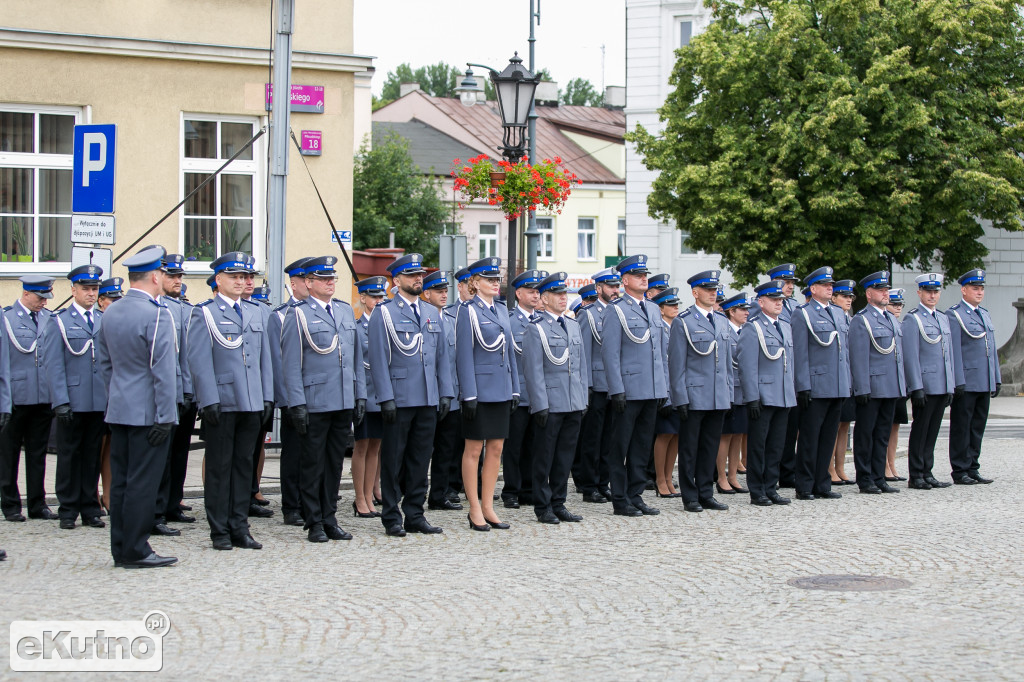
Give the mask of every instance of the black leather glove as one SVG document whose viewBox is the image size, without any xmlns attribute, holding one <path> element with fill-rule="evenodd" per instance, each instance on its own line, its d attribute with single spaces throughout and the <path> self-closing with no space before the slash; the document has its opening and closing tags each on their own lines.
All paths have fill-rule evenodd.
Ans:
<svg viewBox="0 0 1024 682">
<path fill-rule="evenodd" d="M 754 420 L 758 420 L 761 415 L 761 404 L 759 399 L 757 399 L 746 403 L 748 411 L 748 415 L 749 419 Z"/>
<path fill-rule="evenodd" d="M 441 397 L 440 399 L 438 411 L 438 421 L 444 420 L 447 416 L 449 414 L 452 400 L 450 397 Z"/>
<path fill-rule="evenodd" d="M 165 424 L 154 424 L 149 431 L 147 435 L 147 441 L 152 446 L 157 446 L 164 442 L 169 436 L 173 427 L 172 423 L 167 423 Z"/>
<path fill-rule="evenodd" d="M 0 412 L 0 432 L 8 425 L 11 416 L 10 413 L 4 412 Z"/>
<path fill-rule="evenodd" d="M 187 412 L 193 408 L 195 403 L 194 395 L 191 393 L 184 393 L 183 398 L 182 411 Z"/>
<path fill-rule="evenodd" d="M 863 394 L 855 396 L 856 404 L 863 406 L 868 404 L 870 398 L 870 394 Z"/>
<path fill-rule="evenodd" d="M 308 411 L 306 405 L 300 405 L 289 408 L 290 419 L 293 427 L 298 434 L 305 435 L 308 430 Z"/>
<path fill-rule="evenodd" d="M 952 402 L 953 398 L 953 394 L 945 394 L 943 402 L 943 408 L 946 408 L 950 406 Z"/>
<path fill-rule="evenodd" d="M 959 397 L 963 395 L 965 391 L 965 384 L 961 384 L 954 387 L 954 398 Z"/>
<path fill-rule="evenodd" d="M 204 407 L 201 412 L 202 420 L 207 426 L 214 427 L 218 426 L 220 422 L 220 403 L 216 403 Z"/>
<path fill-rule="evenodd" d="M 673 406 L 670 402 L 666 400 L 659 405 L 658 411 L 658 415 L 663 418 L 669 418 L 672 414 L 674 410 Z"/>
<path fill-rule="evenodd" d="M 477 399 L 472 399 L 470 400 L 466 400 L 462 402 L 462 410 L 464 419 L 471 421 L 475 419 L 477 408 Z"/>
<path fill-rule="evenodd" d="M 545 409 L 537 412 L 534 415 L 535 424 L 541 429 L 546 428 L 548 421 L 549 414 L 549 410 Z"/>
<path fill-rule="evenodd" d="M 797 401 L 800 408 L 805 409 L 810 406 L 812 398 L 810 390 L 807 390 L 798 392 L 797 397 Z"/>
<path fill-rule="evenodd" d="M 397 420 L 397 408 L 394 400 L 388 400 L 380 404 L 381 410 L 382 422 L 388 424 L 394 424 Z"/>
<path fill-rule="evenodd" d="M 273 417 L 274 403 L 271 401 L 263 401 L 263 408 L 261 416 L 261 425 L 265 424 Z"/>
<path fill-rule="evenodd" d="M 997 383 L 994 391 L 991 392 L 991 398 L 996 398 L 1000 394 L 1001 388 L 1001 383 Z"/>
<path fill-rule="evenodd" d="M 910 397 L 913 407 L 918 408 L 923 408 L 926 403 L 926 397 L 923 389 L 917 389 L 912 391 L 911 392 Z"/>
<path fill-rule="evenodd" d="M 520 404 L 520 396 L 513 395 L 511 401 L 511 412 L 515 413 Z"/>
<path fill-rule="evenodd" d="M 54 408 L 54 412 L 59 423 L 65 427 L 71 427 L 73 423 L 73 412 L 69 404 L 65 403 Z"/>
<path fill-rule="evenodd" d="M 676 408 L 676 411 L 681 422 L 687 420 L 689 411 L 688 405 L 681 405 Z"/>
<path fill-rule="evenodd" d="M 355 425 L 360 425 L 364 420 L 366 412 L 366 399 L 356 399 L 355 404 L 353 417 Z"/>
<path fill-rule="evenodd" d="M 619 414 L 623 414 L 626 409 L 626 400 L 625 393 L 621 393 L 609 396 L 611 402 L 614 410 Z"/>
</svg>

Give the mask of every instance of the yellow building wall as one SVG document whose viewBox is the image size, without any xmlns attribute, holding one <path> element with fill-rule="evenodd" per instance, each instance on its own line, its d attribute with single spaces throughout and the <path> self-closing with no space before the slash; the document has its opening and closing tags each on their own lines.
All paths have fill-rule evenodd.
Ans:
<svg viewBox="0 0 1024 682">
<path fill-rule="evenodd" d="M 571 276 L 587 278 L 605 267 L 605 256 L 617 255 L 617 228 L 619 219 L 625 217 L 625 187 L 618 189 L 574 189 L 561 214 L 554 216 L 554 231 L 553 260 L 538 259 L 538 267 L 550 272 L 565 271 Z M 582 217 L 596 218 L 595 260 L 579 260 L 577 246 L 578 220 Z M 570 280 L 570 287 L 575 288 L 580 284 Z M 538 217 L 544 217 L 544 213 L 537 213 Z"/>
</svg>

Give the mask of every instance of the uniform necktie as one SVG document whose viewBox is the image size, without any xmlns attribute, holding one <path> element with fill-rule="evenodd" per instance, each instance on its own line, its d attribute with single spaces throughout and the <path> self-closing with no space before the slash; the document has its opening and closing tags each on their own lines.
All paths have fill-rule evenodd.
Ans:
<svg viewBox="0 0 1024 682">
<path fill-rule="evenodd" d="M 835 324 L 835 319 L 831 311 L 829 306 L 826 305 L 824 308 L 829 317 L 831 321 Z"/>
<path fill-rule="evenodd" d="M 242 314 L 240 306 L 238 302 L 236 301 L 233 305 L 234 310 L 238 315 L 240 319 L 242 318 Z"/>
<path fill-rule="evenodd" d="M 707 318 L 712 327 L 714 328 L 714 321 L 713 314 L 714 313 L 710 312 L 707 314 Z"/>
<path fill-rule="evenodd" d="M 494 306 L 492 304 L 490 307 L 490 312 L 495 315 L 496 315 L 496 310 Z M 417 315 L 417 319 L 419 319 L 418 317 L 418 313 Z"/>
<path fill-rule="evenodd" d="M 86 310 L 85 313 L 86 320 L 90 330 L 94 330 L 93 321 L 91 315 L 91 311 Z"/>
<path fill-rule="evenodd" d="M 421 321 L 420 315 L 418 311 L 418 305 L 414 303 L 409 307 L 411 307 L 414 314 L 416 318 L 418 323 L 422 322 Z"/>
<path fill-rule="evenodd" d="M 643 302 L 642 300 L 638 302 L 639 308 L 641 313 L 644 317 L 649 323 L 649 318 L 645 307 L 644 300 Z"/>
<path fill-rule="evenodd" d="M 30 312 L 30 317 L 34 325 L 37 326 L 37 313 L 33 311 Z"/>
<path fill-rule="evenodd" d="M 777 330 L 780 338 L 784 338 L 782 333 L 781 326 L 778 320 L 775 320 L 773 324 Z"/>
<path fill-rule="evenodd" d="M 334 320 L 332 305 L 329 303 L 324 306 L 324 307 L 330 317 Z"/>
<path fill-rule="evenodd" d="M 567 332 L 567 330 L 565 322 L 564 317 L 559 316 L 557 319 L 558 322 L 561 326 L 563 330 Z"/>
</svg>

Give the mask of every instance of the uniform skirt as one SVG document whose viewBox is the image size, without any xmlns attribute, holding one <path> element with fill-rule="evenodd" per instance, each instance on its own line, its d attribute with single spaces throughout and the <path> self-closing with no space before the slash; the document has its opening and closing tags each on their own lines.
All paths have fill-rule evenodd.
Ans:
<svg viewBox="0 0 1024 682">
<path fill-rule="evenodd" d="M 749 421 L 748 422 L 747 407 L 744 405 L 733 405 L 730 410 L 726 413 L 722 431 L 722 435 L 743 434 L 748 433 Z"/>
<path fill-rule="evenodd" d="M 907 398 L 899 398 L 896 403 L 893 422 L 894 425 L 901 425 L 908 424 L 909 422 L 907 406 Z"/>
<path fill-rule="evenodd" d="M 663 417 L 659 415 L 656 418 L 656 425 L 655 434 L 670 434 L 675 435 L 679 433 L 679 417 L 678 413 L 674 409 L 668 417 Z"/>
<path fill-rule="evenodd" d="M 854 422 L 856 417 L 856 403 L 855 398 L 851 396 L 845 399 L 841 408 L 840 421 L 841 423 L 850 422 Z"/>
<path fill-rule="evenodd" d="M 375 439 L 382 439 L 383 424 L 381 412 L 367 412 L 364 417 L 363 421 L 354 428 L 354 440 Z"/>
<path fill-rule="evenodd" d="M 511 401 L 503 401 L 501 402 L 478 402 L 475 417 L 471 420 L 466 419 L 466 410 L 462 408 L 462 435 L 465 440 L 508 439 L 511 408 Z"/>
</svg>

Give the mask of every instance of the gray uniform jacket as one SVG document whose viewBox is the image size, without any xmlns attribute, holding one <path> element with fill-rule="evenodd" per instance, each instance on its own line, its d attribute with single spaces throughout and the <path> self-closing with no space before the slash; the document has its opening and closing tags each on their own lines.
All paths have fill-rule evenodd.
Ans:
<svg viewBox="0 0 1024 682">
<path fill-rule="evenodd" d="M 194 394 L 187 356 L 187 337 L 188 327 L 190 323 L 193 306 L 170 297 L 161 297 L 161 302 L 167 305 L 177 332 L 177 345 L 178 351 L 177 355 L 178 367 L 177 388 L 178 392 L 177 399 L 179 404 L 184 403 L 184 393 Z"/>
<path fill-rule="evenodd" d="M 366 395 L 366 412 L 380 412 L 379 402 L 374 387 L 372 371 L 370 371 L 369 354 L 369 328 L 371 315 L 364 312 L 356 322 L 356 328 L 363 364 Z"/>
<path fill-rule="evenodd" d="M 575 320 L 563 317 L 565 329 L 548 313 L 544 312 L 537 315 L 526 331 L 522 358 L 525 371 L 525 381 L 533 399 L 529 409 L 532 414 L 547 409 L 554 414 L 581 411 L 587 407 L 589 383 L 587 373 L 583 371 L 586 366 L 586 358 L 579 325 Z"/>
<path fill-rule="evenodd" d="M 447 340 L 444 335 L 440 312 L 436 307 L 421 300 L 417 302 L 419 313 L 419 322 L 408 303 L 399 294 L 393 299 L 379 304 L 370 319 L 369 336 L 369 359 L 374 387 L 379 403 L 394 399 L 397 407 L 437 406 L 441 397 L 454 397 L 454 389 L 451 379 Z"/>
<path fill-rule="evenodd" d="M 588 361 L 589 383 L 595 392 L 608 393 L 608 385 L 601 348 L 603 339 L 603 325 L 608 306 L 600 302 L 596 302 L 582 309 L 577 317 L 581 330 L 585 353 Z"/>
<path fill-rule="evenodd" d="M 813 300 L 805 304 L 798 306 L 793 316 L 791 325 L 794 346 L 796 375 L 795 385 L 798 392 L 810 390 L 812 398 L 831 399 L 850 397 L 852 380 L 850 365 L 849 338 L 849 320 L 842 309 L 829 303 L 825 305 Z"/>
<path fill-rule="evenodd" d="M 530 325 L 533 314 L 528 314 L 517 306 L 509 315 L 512 337 L 514 343 L 516 363 L 520 393 L 520 406 L 530 407 L 530 394 L 529 389 L 525 382 L 524 369 L 522 360 L 527 329 Z"/>
<path fill-rule="evenodd" d="M 456 352 L 457 334 L 457 319 L 460 306 L 457 304 L 453 306 L 449 306 L 442 310 L 442 320 L 444 327 L 446 341 L 448 345 L 448 359 L 451 372 L 451 379 L 454 392 L 456 396 L 460 395 L 458 376 L 456 365 L 457 351 Z M 461 409 L 458 400 L 453 399 L 450 406 L 450 411 L 455 411 Z"/>
<path fill-rule="evenodd" d="M 19 301 L 4 310 L 5 326 L 3 331 L 9 344 L 10 387 L 13 404 L 22 405 L 50 404 L 48 386 L 42 362 L 42 349 L 40 339 L 48 324 L 51 312 L 44 309 L 37 313 L 37 324 L 33 323 L 29 312 Z"/>
<path fill-rule="evenodd" d="M 10 378 L 9 340 L 5 331 L 0 329 L 0 413 L 12 413 L 12 408 Z"/>
<path fill-rule="evenodd" d="M 734 392 L 732 365 L 732 330 L 726 317 L 712 314 L 713 322 L 694 304 L 676 317 L 672 324 L 668 353 L 671 399 L 674 407 L 687 405 L 690 410 L 706 411 L 711 410 L 728 410 L 733 402 Z"/>
<path fill-rule="evenodd" d="M 166 305 L 158 302 L 141 290 L 129 289 L 121 299 L 111 304 L 104 313 L 103 325 L 97 337 L 97 359 L 106 389 L 107 403 L 105 418 L 106 423 L 134 426 L 177 423 L 178 413 L 175 397 L 176 371 L 174 331 Z"/>
<path fill-rule="evenodd" d="M 501 304 L 488 307 L 478 295 L 462 303 L 458 312 L 456 326 L 457 371 L 460 388 L 460 400 L 476 399 L 480 402 L 504 402 L 521 395 L 508 311 Z"/>
<path fill-rule="evenodd" d="M 870 394 L 871 398 L 898 398 L 907 396 L 904 369 L 901 326 L 889 312 L 881 313 L 874 306 L 868 305 L 854 315 L 851 321 L 849 345 L 854 395 Z"/>
<path fill-rule="evenodd" d="M 283 324 L 289 307 L 298 303 L 298 299 L 291 297 L 288 301 L 271 310 L 267 324 L 267 333 L 274 375 L 274 401 L 279 406 L 287 406 L 285 395 L 284 378 L 282 368 L 281 347 Z"/>
<path fill-rule="evenodd" d="M 792 333 L 790 325 L 779 317 L 780 334 L 771 320 L 763 314 L 748 322 L 740 328 L 737 350 L 737 358 L 742 386 L 743 399 L 748 403 L 759 399 L 763 406 L 787 408 L 796 406 Z M 764 340 L 764 351 L 761 346 L 762 335 Z"/>
<path fill-rule="evenodd" d="M 946 311 L 952 335 L 952 350 L 956 385 L 964 385 L 967 392 L 990 392 L 995 390 L 995 386 L 1002 383 L 994 333 L 994 326 L 987 309 L 979 307 L 973 312 L 965 302 L 961 301 Z"/>
<path fill-rule="evenodd" d="M 661 316 L 657 306 L 647 301 L 638 302 L 628 295 L 623 295 L 609 306 L 605 313 L 601 351 L 607 378 L 609 395 L 625 394 L 626 400 L 646 400 L 667 398 L 669 393 L 666 379 L 665 354 L 662 346 L 664 341 Z M 645 336 L 650 337 L 641 342 Z"/>
<path fill-rule="evenodd" d="M 921 305 L 911 310 L 902 322 L 903 334 L 904 368 L 908 393 L 917 390 L 923 390 L 926 395 L 953 394 L 955 386 L 955 378 L 953 354 L 953 343 L 949 320 L 944 313 L 937 311 L 933 313 Z"/>
<path fill-rule="evenodd" d="M 792 297 L 783 299 L 783 306 L 778 318 L 781 321 L 788 323 L 792 326 L 792 321 L 793 315 L 797 306 L 795 300 Z M 748 317 L 748 322 L 752 321 L 756 318 L 762 315 L 760 306 L 758 302 L 754 301 L 751 305 Z"/>
<path fill-rule="evenodd" d="M 742 382 L 742 376 L 739 368 L 738 355 L 739 329 L 734 329 L 730 321 L 729 325 L 730 335 L 730 344 L 732 355 L 732 361 L 731 365 L 733 380 L 733 392 L 732 405 L 738 405 L 745 404 Z"/>
<path fill-rule="evenodd" d="M 97 309 L 91 310 L 94 330 L 90 330 L 86 321 L 72 305 L 51 316 L 41 340 L 51 405 L 55 407 L 68 403 L 73 412 L 103 412 L 106 408 L 106 390 L 97 360 L 95 342 L 100 332 L 102 313 Z M 62 334 L 58 319 L 63 326 L 65 332 Z"/>
<path fill-rule="evenodd" d="M 332 314 L 328 313 L 320 302 L 310 298 L 289 307 L 284 320 L 281 347 L 285 394 L 285 404 L 289 407 L 306 406 L 308 412 L 315 413 L 354 409 L 356 399 L 365 399 L 367 395 L 362 350 L 356 335 L 356 324 L 351 306 L 333 298 L 330 303 Z"/>
<path fill-rule="evenodd" d="M 199 408 L 219 403 L 222 412 L 261 412 L 265 401 L 273 401 L 273 369 L 267 334 L 259 304 L 240 300 L 241 318 L 223 297 L 217 296 L 208 303 L 194 307 L 188 329 L 187 348 L 196 401 Z M 233 349 L 225 344 L 238 346 Z"/>
</svg>

